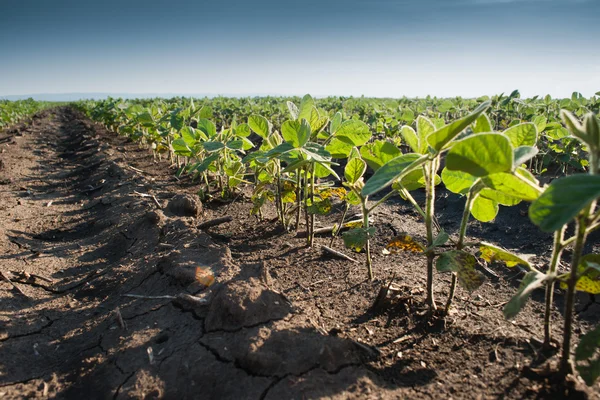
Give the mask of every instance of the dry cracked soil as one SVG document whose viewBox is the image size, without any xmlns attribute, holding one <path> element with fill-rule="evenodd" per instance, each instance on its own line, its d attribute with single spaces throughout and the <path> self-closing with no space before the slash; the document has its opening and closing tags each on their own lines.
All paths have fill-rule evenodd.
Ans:
<svg viewBox="0 0 600 400">
<path fill-rule="evenodd" d="M 0 398 L 134 399 L 433 398 L 598 398 L 599 387 L 588 388 L 574 376 L 562 384 L 550 371 L 557 357 L 540 349 L 544 293 L 538 292 L 514 321 L 504 321 L 501 309 L 517 288 L 524 272 L 496 267 L 485 270 L 487 282 L 473 295 L 459 289 L 452 313 L 443 319 L 423 316 L 424 259 L 419 253 L 382 254 L 389 237 L 404 231 L 419 239 L 425 235 L 418 215 L 403 201 L 389 202 L 375 212 L 374 267 L 377 279 L 369 283 L 363 263 L 364 254 L 351 254 L 361 263 L 353 263 L 321 253 L 319 245 L 329 245 L 330 237 L 318 237 L 312 249 L 305 246 L 306 239 L 278 228 L 273 209 L 261 221 L 249 214 L 252 206 L 244 192 L 233 202 L 213 201 L 201 203 L 196 195 L 198 185 L 187 177 L 175 178 L 169 162 L 158 160 L 146 149 L 96 125 L 72 107 L 61 107 L 41 112 L 29 120 L 0 133 L 0 381 Z M 552 241 L 527 222 L 525 205 L 504 210 L 493 224 L 472 224 L 469 233 L 473 239 L 483 238 L 519 252 L 536 254 L 534 262 L 545 264 Z M 449 233 L 457 230 L 463 200 L 441 191 L 437 199 L 440 223 Z M 576 336 L 596 325 L 600 306 L 592 296 L 580 295 L 577 304 Z M 380 288 L 393 280 L 393 293 L 383 307 L 372 307 Z M 554 336 L 560 338 L 562 293 L 556 293 Z M 449 277 L 438 274 L 435 291 L 441 302 L 447 293 Z M 200 228 L 201 223 L 230 215 L 231 221 L 217 226 Z M 323 226 L 333 224 L 340 212 L 318 219 Z M 346 253 L 340 239 L 331 246 Z M 592 251 L 598 237 L 590 238 Z"/>
</svg>

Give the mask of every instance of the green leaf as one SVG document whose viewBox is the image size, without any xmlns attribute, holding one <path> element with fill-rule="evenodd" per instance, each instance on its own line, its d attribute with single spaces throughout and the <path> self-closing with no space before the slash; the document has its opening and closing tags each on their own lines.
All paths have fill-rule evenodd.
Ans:
<svg viewBox="0 0 600 400">
<path fill-rule="evenodd" d="M 517 148 L 521 146 L 534 146 L 537 142 L 537 129 L 535 124 L 531 123 L 521 123 L 505 130 L 503 133 L 505 135 L 509 138 L 513 147 Z"/>
<path fill-rule="evenodd" d="M 442 229 L 435 238 L 432 244 L 432 247 L 438 247 L 444 245 L 449 239 L 449 235 Z"/>
<path fill-rule="evenodd" d="M 239 125 L 235 128 L 235 134 L 236 136 L 245 138 L 251 135 L 251 130 L 250 126 L 246 123 L 244 123 Z"/>
<path fill-rule="evenodd" d="M 457 171 L 449 170 L 447 167 L 443 169 L 441 176 L 443 182 L 447 189 L 452 192 L 458 194 L 466 194 L 478 178 L 465 172 L 461 171 Z"/>
<path fill-rule="evenodd" d="M 522 181 L 526 178 L 521 178 L 512 173 L 495 173 L 482 178 L 483 183 L 488 187 L 492 189 L 518 199 L 528 201 L 533 201 L 537 199 L 542 191 L 541 188 L 536 189 Z"/>
<path fill-rule="evenodd" d="M 530 271 L 524 277 L 517 292 L 506 305 L 503 310 L 504 315 L 506 319 L 512 319 L 517 315 L 525 304 L 530 295 L 534 290 L 543 286 L 546 279 L 546 275 L 538 271 Z"/>
<path fill-rule="evenodd" d="M 171 145 L 175 154 L 187 157 L 191 157 L 192 153 L 186 142 L 183 138 L 179 138 L 172 141 Z"/>
<path fill-rule="evenodd" d="M 314 104 L 314 99 L 308 94 L 307 94 L 302 98 L 298 115 L 298 121 L 303 121 L 301 120 L 305 119 L 308 121 L 310 121 L 313 110 Z"/>
<path fill-rule="evenodd" d="M 369 167 L 376 171 L 386 163 L 392 159 L 401 155 L 401 151 L 396 146 L 389 142 L 380 140 L 363 145 L 360 149 L 360 154 L 364 161 L 366 161 Z"/>
<path fill-rule="evenodd" d="M 455 272 L 461 285 L 470 292 L 474 291 L 482 285 L 485 279 L 483 275 L 474 268 L 478 260 L 471 254 L 461 250 L 450 250 L 439 255 L 436 261 L 436 267 L 439 272 Z"/>
<path fill-rule="evenodd" d="M 335 137 L 331 141 L 326 147 L 326 150 L 331 154 L 333 158 L 347 158 L 350 154 L 355 145 L 350 144 Z"/>
<path fill-rule="evenodd" d="M 517 167 L 525 163 L 534 157 L 538 154 L 538 148 L 529 146 L 520 146 L 514 150 L 514 166 Z"/>
<path fill-rule="evenodd" d="M 362 195 L 367 196 L 375 193 L 392 184 L 393 181 L 424 164 L 427 160 L 429 156 L 421 156 L 418 154 L 411 153 L 402 155 L 391 160 L 378 169 L 370 179 L 366 183 L 362 190 Z"/>
<path fill-rule="evenodd" d="M 499 207 L 497 202 L 493 200 L 487 199 L 481 196 L 477 196 L 472 204 L 471 211 L 472 216 L 476 219 L 482 222 L 489 222 L 493 220 L 496 216 L 499 210 Z"/>
<path fill-rule="evenodd" d="M 492 124 L 487 114 L 483 113 L 477 119 L 473 125 L 473 131 L 474 133 L 478 133 L 493 132 L 493 129 Z"/>
<path fill-rule="evenodd" d="M 531 266 L 529 262 L 522 258 L 502 248 L 486 242 L 481 242 L 479 250 L 480 250 L 480 257 L 484 260 L 490 263 L 500 262 L 504 263 L 507 267 L 511 268 L 519 265 L 523 265 L 529 269 Z"/>
<path fill-rule="evenodd" d="M 542 132 L 546 129 L 547 123 L 547 118 L 544 116 L 535 116 L 532 121 L 536 126 L 537 132 L 541 133 Z"/>
<path fill-rule="evenodd" d="M 479 196 L 480 196 L 488 200 L 491 200 L 499 204 L 506 206 L 514 206 L 520 203 L 523 200 L 486 187 L 482 187 L 479 192 Z"/>
<path fill-rule="evenodd" d="M 209 119 L 213 117 L 213 111 L 211 107 L 206 105 L 200 109 L 198 116 L 198 117 L 202 119 Z"/>
<path fill-rule="evenodd" d="M 344 175 L 346 179 L 349 183 L 353 184 L 360 179 L 363 175 L 366 169 L 366 163 L 362 159 L 358 158 L 352 158 L 347 164 L 344 171 Z"/>
<path fill-rule="evenodd" d="M 370 238 L 374 236 L 375 232 L 375 227 L 371 227 L 367 229 L 363 228 L 355 228 L 345 232 L 341 234 L 346 247 L 355 251 L 359 252 L 365 247 L 367 242 Z"/>
<path fill-rule="evenodd" d="M 420 153 L 419 139 L 415 131 L 412 127 L 406 125 L 401 127 L 400 131 L 401 135 L 404 140 L 410 147 L 415 153 Z"/>
<path fill-rule="evenodd" d="M 538 199 L 533 202 L 529 209 L 529 216 L 532 222 L 537 225 L 545 232 L 552 232 L 557 230 L 575 218 L 583 209 L 600 196 L 600 176 L 596 175 L 579 174 L 557 179 L 553 181 L 539 197 Z"/>
<path fill-rule="evenodd" d="M 480 105 L 470 114 L 465 117 L 455 121 L 439 129 L 427 136 L 427 141 L 429 145 L 439 152 L 441 150 L 474 121 L 492 104 L 489 100 Z"/>
<path fill-rule="evenodd" d="M 456 170 L 466 172 L 474 176 L 480 177 L 494 173 L 511 171 L 513 167 L 513 149 L 507 137 L 501 134 L 495 133 L 484 133 L 471 136 L 456 142 L 447 155 L 446 162 L 446 167 L 450 170 Z"/>
<path fill-rule="evenodd" d="M 291 101 L 287 101 L 287 106 L 289 111 L 291 115 L 292 120 L 296 120 L 298 119 L 299 111 L 298 107 L 292 102 Z"/>
<path fill-rule="evenodd" d="M 417 119 L 417 125 L 418 147 L 418 151 L 415 151 L 421 154 L 426 154 L 428 145 L 427 137 L 434 132 L 435 132 L 436 128 L 432 121 L 427 118 L 423 116 L 419 116 Z"/>
<path fill-rule="evenodd" d="M 203 142 L 203 146 L 206 151 L 209 152 L 213 152 L 221 150 L 224 148 L 225 148 L 225 144 L 221 142 Z"/>
<path fill-rule="evenodd" d="M 307 143 L 310 138 L 311 133 L 309 124 L 306 119 L 303 119 L 302 122 L 289 120 L 285 121 L 282 125 L 282 135 L 285 141 L 293 145 L 294 148 L 301 148 Z"/>
<path fill-rule="evenodd" d="M 198 120 L 197 125 L 197 129 L 198 129 L 206 134 L 208 138 L 212 137 L 216 135 L 216 127 L 213 122 L 207 119 L 202 118 Z"/>
<path fill-rule="evenodd" d="M 270 133 L 270 128 L 268 120 L 264 117 L 259 115 L 253 114 L 248 117 L 248 124 L 251 130 L 263 138 L 267 138 Z"/>
<path fill-rule="evenodd" d="M 348 120 L 341 123 L 341 124 L 334 134 L 336 138 L 353 146 L 361 146 L 368 142 L 371 137 L 371 133 L 368 125 L 361 121 L 357 120 Z"/>
<path fill-rule="evenodd" d="M 330 124 L 330 131 L 332 134 L 336 132 L 337 128 L 338 129 L 342 122 L 342 115 L 339 111 L 337 112 L 336 112 Z"/>
<path fill-rule="evenodd" d="M 591 387 L 600 375 L 600 357 L 598 357 L 597 350 L 600 346 L 600 324 L 592 330 L 582 336 L 575 352 L 576 367 L 577 371 L 583 379 L 587 385 Z"/>
<path fill-rule="evenodd" d="M 194 146 L 197 142 L 199 138 L 199 136 L 194 128 L 186 126 L 180 130 L 181 137 L 190 148 Z"/>
</svg>

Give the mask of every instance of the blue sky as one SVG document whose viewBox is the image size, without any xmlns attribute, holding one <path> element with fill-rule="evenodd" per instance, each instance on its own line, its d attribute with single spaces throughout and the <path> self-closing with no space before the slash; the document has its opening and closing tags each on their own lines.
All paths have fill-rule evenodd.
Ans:
<svg viewBox="0 0 600 400">
<path fill-rule="evenodd" d="M 33 93 L 97 92 L 138 93 L 203 93 L 237 95 L 273 94 L 354 95 L 389 97 L 436 95 L 474 97 L 519 89 L 524 96 L 551 94 L 556 97 L 567 97 L 574 90 L 589 96 L 600 90 L 600 53 L 598 49 L 600 0 L 306 0 L 298 2 L 266 0 L 222 0 L 218 2 L 165 0 L 76 1 L 72 0 L 0 0 L 0 96 Z"/>
</svg>

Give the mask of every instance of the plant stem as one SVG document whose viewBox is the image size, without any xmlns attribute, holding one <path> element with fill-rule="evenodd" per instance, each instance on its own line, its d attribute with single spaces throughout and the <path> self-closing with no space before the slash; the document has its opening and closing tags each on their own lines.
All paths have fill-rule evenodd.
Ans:
<svg viewBox="0 0 600 400">
<path fill-rule="evenodd" d="M 345 219 L 348 211 L 350 207 L 350 204 L 346 202 L 346 206 L 342 215 L 342 217 L 339 225 L 337 230 L 334 233 L 332 237 L 329 245 L 330 247 L 332 246 L 335 239 L 339 234 L 344 224 Z"/>
<path fill-rule="evenodd" d="M 550 278 L 547 282 L 546 286 L 545 301 L 544 330 L 544 340 L 543 345 L 545 348 L 549 348 L 551 343 L 551 309 L 553 301 L 553 295 L 555 283 L 555 279 L 557 267 L 560 261 L 563 249 L 564 249 L 563 242 L 565 228 L 564 225 L 561 229 L 556 231 L 554 237 L 554 241 L 551 261 L 548 272 Z"/>
<path fill-rule="evenodd" d="M 311 163 L 311 189 L 310 193 L 311 199 L 311 206 L 314 206 L 315 183 L 315 162 Z M 315 214 L 311 212 L 310 217 L 310 230 L 311 234 L 310 235 L 309 246 L 312 247 L 314 243 L 314 234 L 315 218 Z"/>
<path fill-rule="evenodd" d="M 436 163 L 436 159 L 435 159 L 423 165 L 426 182 L 426 210 L 425 221 L 427 233 L 427 247 L 431 247 L 433 243 L 433 220 L 434 210 L 435 188 L 435 181 L 434 164 Z M 427 253 L 427 293 L 426 302 L 430 308 L 430 311 L 435 311 L 436 307 L 433 288 L 433 265 L 435 253 L 431 248 Z"/>
<path fill-rule="evenodd" d="M 374 278 L 372 268 L 370 248 L 370 241 L 367 232 L 366 249 L 366 262 L 368 274 L 368 279 L 372 282 Z M 369 211 L 367 207 L 367 198 L 363 198 L 361 203 L 362 207 L 363 219 L 363 227 L 368 233 L 369 225 Z"/>
<path fill-rule="evenodd" d="M 296 212 L 296 216 L 295 231 L 298 232 L 300 223 L 301 205 L 301 185 L 300 187 L 301 179 L 301 174 L 299 170 L 297 170 L 296 173 L 296 203 L 297 207 Z"/>
<path fill-rule="evenodd" d="M 472 204 L 478 194 L 478 189 L 474 189 L 468 192 L 459 230 L 459 238 L 456 244 L 456 250 L 462 250 L 464 246 L 464 241 L 466 234 L 467 226 L 470 215 Z M 448 314 L 453 301 L 457 284 L 457 274 L 453 271 L 449 295 L 447 301 L 445 309 L 445 314 Z M 474 188 L 477 186 L 472 186 Z"/>
<path fill-rule="evenodd" d="M 561 374 L 566 375 L 571 372 L 571 364 L 570 359 L 572 328 L 574 300 L 576 290 L 575 289 L 578 278 L 578 268 L 586 238 L 586 222 L 589 212 L 589 208 L 577 217 L 576 228 L 576 234 L 575 245 L 572 256 L 571 265 L 571 269 L 569 279 L 567 283 L 567 294 L 566 298 L 564 323 L 563 342 L 560 366 L 560 370 Z"/>
<path fill-rule="evenodd" d="M 303 188 L 304 206 L 304 210 L 306 227 L 307 237 L 307 246 L 310 246 L 311 241 L 310 238 L 311 235 L 308 206 L 308 175 L 307 168 L 305 167 L 303 168 L 304 176 Z"/>
</svg>

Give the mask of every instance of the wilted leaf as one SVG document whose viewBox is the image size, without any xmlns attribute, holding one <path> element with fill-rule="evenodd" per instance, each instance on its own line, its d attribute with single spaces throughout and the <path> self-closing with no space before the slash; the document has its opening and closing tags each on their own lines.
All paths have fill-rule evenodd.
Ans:
<svg viewBox="0 0 600 400">
<path fill-rule="evenodd" d="M 375 231 L 375 227 L 371 227 L 367 229 L 363 228 L 355 228 L 341 234 L 344 242 L 346 247 L 355 251 L 359 252 L 365 247 L 368 240 L 374 235 Z"/>
<path fill-rule="evenodd" d="M 386 245 L 386 249 L 391 253 L 395 253 L 399 251 L 424 252 L 424 246 L 415 240 L 408 234 L 402 234 L 395 237 Z"/>
<path fill-rule="evenodd" d="M 482 242 L 479 249 L 481 254 L 480 255 L 481 258 L 489 263 L 500 262 L 504 263 L 507 267 L 511 268 L 518 265 L 522 265 L 528 268 L 531 267 L 530 263 L 524 259 L 506 250 L 492 244 L 484 242 Z"/>
<path fill-rule="evenodd" d="M 471 254 L 461 250 L 450 250 L 439 255 L 436 261 L 436 267 L 439 272 L 455 272 L 461 285 L 470 292 L 474 291 L 483 284 L 485 277 L 478 271 L 475 268 L 477 261 L 475 257 Z"/>
</svg>

